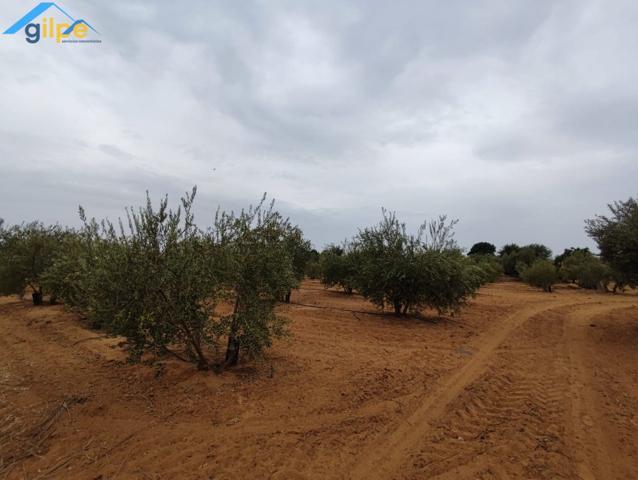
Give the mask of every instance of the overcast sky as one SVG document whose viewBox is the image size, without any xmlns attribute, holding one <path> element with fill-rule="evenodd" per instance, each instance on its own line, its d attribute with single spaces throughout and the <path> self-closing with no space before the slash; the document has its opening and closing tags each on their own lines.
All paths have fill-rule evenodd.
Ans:
<svg viewBox="0 0 638 480">
<path fill-rule="evenodd" d="M 546 243 L 557 253 L 567 246 L 591 245 L 583 230 L 583 219 L 605 211 L 606 202 L 638 194 L 638 1 L 605 1 L 340 1 L 107 1 L 66 0 L 58 3 L 76 18 L 84 18 L 100 32 L 101 44 L 26 43 L 23 35 L 0 35 L 0 214 L 9 224 L 34 219 L 77 226 L 77 206 L 82 203 L 89 215 L 118 217 L 126 205 L 142 203 L 147 189 L 155 200 L 166 192 L 174 202 L 195 183 L 199 189 L 198 223 L 208 225 L 216 207 L 237 208 L 256 202 L 267 191 L 320 248 L 330 241 L 339 241 L 379 218 L 381 205 L 395 211 L 412 227 L 443 212 L 459 220 L 456 239 L 467 249 L 476 241 Z M 2 32 L 36 5 L 37 1 L 3 0 L 0 15 Z"/>
</svg>

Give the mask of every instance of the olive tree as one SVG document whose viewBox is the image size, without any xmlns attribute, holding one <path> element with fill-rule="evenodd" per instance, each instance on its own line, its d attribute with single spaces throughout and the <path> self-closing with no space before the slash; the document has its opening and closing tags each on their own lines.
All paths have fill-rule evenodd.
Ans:
<svg viewBox="0 0 638 480">
<path fill-rule="evenodd" d="M 538 259 L 531 264 L 530 266 L 523 269 L 520 274 L 522 280 L 531 285 L 542 289 L 547 292 L 552 292 L 552 286 L 558 282 L 558 273 L 553 263 L 545 259 Z"/>
<path fill-rule="evenodd" d="M 356 280 L 357 266 L 355 255 L 346 243 L 341 247 L 333 245 L 328 246 L 321 254 L 320 259 L 321 282 L 328 288 L 335 286 L 340 287 L 346 294 L 352 294 Z"/>
<path fill-rule="evenodd" d="M 589 248 L 572 247 L 564 249 L 563 254 L 557 255 L 554 259 L 554 263 L 556 268 L 560 269 L 564 261 L 565 261 L 573 255 L 575 254 L 580 255 L 586 255 L 591 254 Z"/>
<path fill-rule="evenodd" d="M 514 244 L 510 244 L 501 249 L 501 260 L 505 274 L 515 277 L 519 277 L 522 271 L 530 266 L 537 260 L 549 260 L 552 254 L 551 250 L 547 247 L 541 244 L 531 244 L 520 247 Z"/>
<path fill-rule="evenodd" d="M 289 246 L 289 239 L 298 233 L 298 229 L 274 209 L 274 202 L 265 205 L 265 196 L 261 203 L 237 214 L 218 212 L 211 234 L 211 242 L 220 248 L 227 263 L 225 282 L 227 295 L 233 304 L 232 313 L 222 317 L 217 327 L 219 332 L 227 336 L 227 345 L 224 366 L 233 366 L 238 363 L 241 351 L 253 357 L 261 354 L 266 346 L 270 346 L 274 337 L 285 335 L 285 319 L 274 312 L 277 302 L 299 283 L 293 264 L 294 255 Z"/>
<path fill-rule="evenodd" d="M 610 267 L 587 249 L 574 249 L 569 255 L 560 262 L 559 276 L 562 280 L 576 283 L 581 287 L 587 289 L 600 289 L 607 290 L 607 286 L 612 278 L 612 273 Z"/>
<path fill-rule="evenodd" d="M 42 305 L 45 292 L 43 281 L 43 274 L 50 266 L 65 234 L 64 230 L 57 225 L 47 226 L 38 221 L 0 229 L 0 294 L 14 294 L 23 295 L 27 288 L 31 289 L 33 305 Z"/>
<path fill-rule="evenodd" d="M 146 205 L 137 209 L 126 209 L 126 222 L 117 222 L 88 220 L 81 208 L 80 213 L 85 227 L 69 240 L 65 251 L 57 257 L 50 270 L 49 277 L 66 303 L 80 310 L 95 325 L 103 328 L 112 334 L 125 336 L 129 342 L 132 359 L 138 359 L 146 351 L 162 354 L 170 352 L 181 358 L 195 361 L 200 369 L 208 368 L 210 362 L 205 347 L 214 345 L 216 332 L 211 317 L 222 287 L 220 262 L 214 261 L 219 255 L 194 223 L 193 204 L 196 192 L 194 188 L 181 199 L 181 205 L 176 209 L 169 209 L 167 196 L 161 200 L 158 209 L 154 208 L 148 194 Z M 185 353 L 177 353 L 172 346 L 184 347 Z"/>
<path fill-rule="evenodd" d="M 296 281 L 295 288 L 298 288 L 305 276 L 308 268 L 309 263 L 313 257 L 313 253 L 311 242 L 304 238 L 302 230 L 299 227 L 295 226 L 289 228 L 285 236 L 285 245 L 290 255 L 294 276 Z M 284 301 L 289 304 L 291 297 L 291 289 L 289 289 L 284 296 Z"/>
<path fill-rule="evenodd" d="M 305 267 L 305 275 L 311 279 L 321 279 L 321 263 L 320 265 L 321 256 L 319 252 L 315 249 L 311 249 L 308 256 L 308 260 Z"/>
<path fill-rule="evenodd" d="M 428 307 L 433 308 L 440 312 L 456 311 L 473 293 L 480 284 L 480 279 L 466 258 L 456 246 L 453 237 L 453 228 L 456 222 L 448 222 L 443 215 L 433 222 L 425 222 L 419 229 L 417 234 L 408 234 L 404 223 L 400 222 L 394 213 L 382 210 L 382 219 L 378 225 L 361 230 L 352 241 L 352 247 L 357 259 L 357 273 L 355 279 L 356 288 L 364 296 L 380 307 L 391 306 L 396 315 L 404 315 L 419 308 Z"/>
<path fill-rule="evenodd" d="M 94 258 L 87 249 L 88 245 L 82 231 L 76 231 L 68 230 L 61 241 L 60 246 L 55 253 L 51 264 L 44 272 L 42 276 L 42 282 L 45 289 L 50 292 L 50 296 L 63 300 L 66 307 L 70 307 L 82 312 L 87 309 L 89 294 L 87 287 L 89 276 L 92 272 L 91 265 Z"/>
<path fill-rule="evenodd" d="M 472 264 L 477 268 L 481 279 L 481 284 L 494 282 L 500 278 L 504 274 L 502 265 L 498 258 L 492 255 L 467 255 Z"/>
<path fill-rule="evenodd" d="M 478 242 L 473 245 L 467 255 L 494 255 L 496 251 L 496 246 L 488 242 Z"/>
<path fill-rule="evenodd" d="M 613 274 L 609 266 L 598 258 L 594 257 L 581 266 L 578 272 L 577 282 L 580 287 L 587 289 L 598 289 L 608 291 L 608 285 L 613 278 Z"/>
<path fill-rule="evenodd" d="M 611 268 L 616 287 L 622 289 L 626 285 L 630 286 L 638 284 L 638 202 L 631 197 L 626 201 L 617 201 L 608 205 L 611 215 L 598 215 L 593 219 L 586 220 L 586 232 L 596 242 L 600 252 L 601 258 L 607 262 Z"/>
</svg>

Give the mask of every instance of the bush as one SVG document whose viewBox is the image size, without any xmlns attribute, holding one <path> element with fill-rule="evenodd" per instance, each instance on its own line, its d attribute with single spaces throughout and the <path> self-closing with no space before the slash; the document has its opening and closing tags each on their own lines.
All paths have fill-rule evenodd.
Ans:
<svg viewBox="0 0 638 480">
<path fill-rule="evenodd" d="M 535 261 L 532 265 L 522 270 L 521 275 L 522 280 L 531 285 L 542 289 L 547 292 L 552 292 L 552 286 L 558 282 L 558 275 L 555 267 L 551 261 L 540 259 Z"/>
<path fill-rule="evenodd" d="M 352 246 L 358 266 L 355 278 L 356 289 L 365 297 L 381 308 L 388 304 L 392 306 L 396 315 L 403 315 L 422 307 L 434 308 L 441 313 L 457 310 L 474 292 L 480 284 L 480 276 L 455 246 L 453 239 L 453 227 L 455 222 L 447 223 L 445 217 L 440 217 L 437 221 L 423 224 L 416 235 L 407 234 L 404 224 L 400 223 L 394 214 L 383 210 L 383 218 L 377 226 L 364 229 L 353 239 Z"/>
<path fill-rule="evenodd" d="M 43 296 L 48 293 L 43 282 L 43 275 L 53 262 L 56 253 L 60 248 L 61 242 L 66 232 L 57 226 L 46 226 L 39 222 L 24 224 L 0 229 L 0 294 L 16 294 L 22 296 L 29 287 L 32 292 L 32 300 L 35 305 L 41 305 L 43 301 Z"/>
</svg>

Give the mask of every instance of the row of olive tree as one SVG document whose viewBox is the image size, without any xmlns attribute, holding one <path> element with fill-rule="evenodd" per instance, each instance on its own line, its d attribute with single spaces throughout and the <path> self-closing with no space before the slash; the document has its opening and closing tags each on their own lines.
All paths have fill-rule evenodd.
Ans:
<svg viewBox="0 0 638 480">
<path fill-rule="evenodd" d="M 292 224 L 263 199 L 261 203 L 237 214 L 218 211 L 213 225 L 206 230 L 200 229 L 194 222 L 193 207 L 196 190 L 192 190 L 176 209 L 170 209 L 166 197 L 155 210 L 149 198 L 144 208 L 126 210 L 126 221 L 117 222 L 89 220 L 81 208 L 82 229 L 75 231 L 34 223 L 0 230 L 0 293 L 22 293 L 31 286 L 34 303 L 41 303 L 44 293 L 63 300 L 66 305 L 79 311 L 96 327 L 127 337 L 132 357 L 138 359 L 145 352 L 168 353 L 196 362 L 201 369 L 211 367 L 211 354 L 226 340 L 226 353 L 221 366 L 236 366 L 242 351 L 251 356 L 260 355 L 273 338 L 285 334 L 285 320 L 274 313 L 277 301 L 287 298 L 302 278 L 310 246 L 299 228 Z M 214 312 L 220 303 L 229 305 L 222 316 Z"/>
<path fill-rule="evenodd" d="M 47 226 L 39 222 L 33 222 L 4 228 L 4 223 L 0 218 L 0 294 L 24 294 L 26 290 L 30 289 L 34 305 L 42 305 L 45 292 L 45 287 L 43 279 L 44 272 L 51 267 L 54 257 L 61 249 L 63 244 L 71 233 L 56 225 Z M 55 303 L 55 295 L 50 298 Z"/>
<path fill-rule="evenodd" d="M 463 255 L 453 239 L 455 221 L 448 222 L 445 216 L 431 222 L 425 222 L 415 234 L 408 233 L 405 224 L 399 221 L 394 213 L 382 209 L 382 218 L 379 224 L 363 229 L 349 241 L 340 246 L 331 246 L 322 252 L 320 261 L 322 282 L 328 287 L 337 286 L 349 294 L 355 290 L 380 308 L 391 307 L 396 315 L 405 315 L 423 308 L 432 308 L 441 313 L 457 311 L 474 293 L 481 284 L 491 280 L 494 275 L 493 270 L 486 267 L 487 262 L 476 262 Z"/>
</svg>

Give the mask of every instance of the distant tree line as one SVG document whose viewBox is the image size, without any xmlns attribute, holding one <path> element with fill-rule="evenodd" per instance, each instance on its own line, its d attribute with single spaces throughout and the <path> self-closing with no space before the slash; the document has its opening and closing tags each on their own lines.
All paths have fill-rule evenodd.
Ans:
<svg viewBox="0 0 638 480">
<path fill-rule="evenodd" d="M 626 201 L 619 201 L 607 206 L 612 214 L 608 216 L 601 215 L 586 221 L 586 232 L 596 243 L 600 251 L 600 255 L 595 255 L 587 248 L 569 248 L 552 260 L 552 251 L 542 244 L 532 244 L 521 246 L 514 244 L 505 244 L 496 255 L 496 246 L 487 242 L 479 242 L 472 246 L 468 255 L 484 257 L 500 261 L 504 274 L 521 280 L 551 293 L 552 286 L 559 282 L 573 283 L 583 288 L 617 292 L 638 285 L 638 206 L 636 200 L 630 198 Z"/>
</svg>

